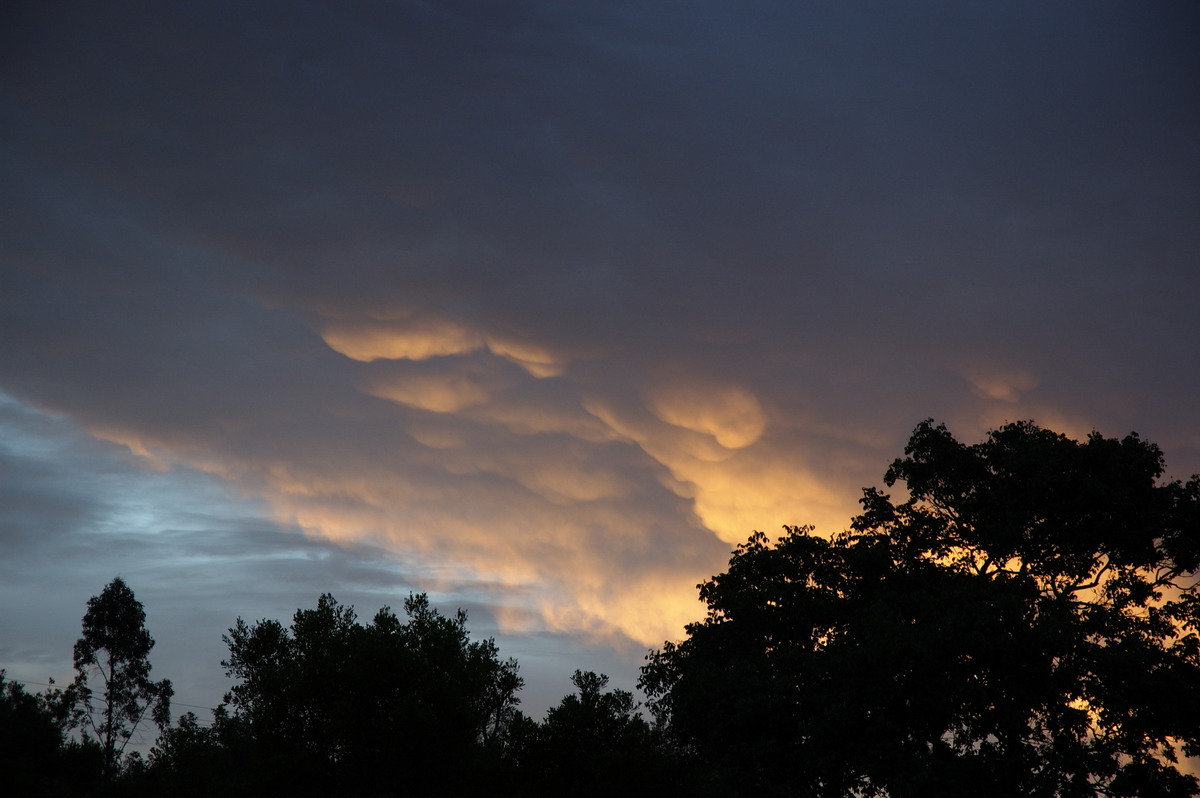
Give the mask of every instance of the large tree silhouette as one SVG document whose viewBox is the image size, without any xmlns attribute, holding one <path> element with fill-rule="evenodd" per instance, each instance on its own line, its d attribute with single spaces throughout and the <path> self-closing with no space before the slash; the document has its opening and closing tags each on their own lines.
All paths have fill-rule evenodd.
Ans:
<svg viewBox="0 0 1200 798">
<path fill-rule="evenodd" d="M 170 680 L 150 681 L 149 653 L 155 643 L 145 627 L 145 610 L 126 583 L 118 576 L 99 594 L 89 599 L 82 623 L 82 635 L 74 647 L 75 680 L 65 693 L 73 707 L 72 724 L 80 728 L 84 737 L 97 739 L 103 751 L 105 773 L 111 777 L 120 768 L 122 754 L 142 721 L 148 717 L 161 729 L 170 723 L 170 699 L 173 693 Z"/>
<path fill-rule="evenodd" d="M 1178 757 L 1200 754 L 1200 602 L 1196 580 L 1200 557 L 1200 481 L 1164 481 L 1160 449 L 1132 435 L 1118 441 L 1094 434 L 1083 444 L 1029 423 L 1008 424 L 977 445 L 962 445 L 942 426 L 924 422 L 884 476 L 888 488 L 904 482 L 908 494 L 899 501 L 874 488 L 864 491 L 863 510 L 847 532 L 825 539 L 802 527 L 791 528 L 774 544 L 759 532 L 734 551 L 728 570 L 699 586 L 708 617 L 688 627 L 686 639 L 650 653 L 640 681 L 661 723 L 721 776 L 728 794 L 841 796 L 1010 795 L 1195 795 L 1198 780 L 1181 772 Z"/>
<path fill-rule="evenodd" d="M 230 656 L 222 664 L 237 682 L 228 698 L 233 712 L 220 711 L 212 732 L 197 730 L 168 740 L 178 756 L 197 746 L 222 748 L 245 768 L 243 785 L 298 794 L 427 795 L 468 794 L 484 788 L 500 757 L 497 741 L 515 714 L 521 682 L 515 660 L 501 660 L 493 640 L 471 641 L 463 610 L 448 618 L 433 608 L 424 594 L 410 596 L 404 603 L 406 622 L 385 607 L 366 625 L 358 623 L 353 609 L 324 594 L 314 609 L 297 611 L 290 629 L 271 619 L 251 625 L 239 619 L 226 638 Z"/>
</svg>

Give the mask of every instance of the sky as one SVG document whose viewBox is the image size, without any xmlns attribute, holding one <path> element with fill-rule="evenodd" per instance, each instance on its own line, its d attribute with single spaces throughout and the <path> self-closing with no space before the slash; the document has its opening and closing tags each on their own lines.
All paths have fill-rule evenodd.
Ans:
<svg viewBox="0 0 1200 798">
<path fill-rule="evenodd" d="M 63 3 L 8 3 L 0 18 L 0 667 L 25 681 L 66 680 L 87 599 L 121 574 L 146 607 L 155 676 L 173 679 L 177 704 L 211 708 L 226 689 L 221 636 L 237 619 L 287 618 L 328 591 L 366 617 L 418 590 L 522 663 L 524 708 L 536 717 L 568 691 L 575 668 L 605 672 L 631 689 L 645 653 L 702 616 L 695 585 L 725 568 L 731 548 L 755 531 L 812 523 L 820 534 L 842 531 L 921 419 L 933 417 L 972 443 L 1003 422 L 1028 419 L 1072 436 L 1140 434 L 1162 446 L 1171 478 L 1200 472 L 1200 11 L 1194 4 L 1093 2 L 511 2 Z"/>
</svg>

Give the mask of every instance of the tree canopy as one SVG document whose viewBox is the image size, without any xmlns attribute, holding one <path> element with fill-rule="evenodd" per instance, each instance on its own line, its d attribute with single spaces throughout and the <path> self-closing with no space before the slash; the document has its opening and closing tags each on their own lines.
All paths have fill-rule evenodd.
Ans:
<svg viewBox="0 0 1200 798">
<path fill-rule="evenodd" d="M 0 669 L 0 794 L 12 796 L 81 796 L 93 794 L 100 789 L 99 781 L 103 768 L 103 751 L 95 742 L 72 740 L 67 734 L 70 708 L 61 690 L 52 688 L 44 693 L 29 693 L 20 682 L 9 681 L 5 670 Z"/>
<path fill-rule="evenodd" d="M 298 610 L 289 629 L 273 619 L 250 625 L 240 619 L 225 638 L 230 655 L 222 664 L 237 682 L 227 698 L 233 712 L 219 714 L 211 740 L 253 752 L 258 775 L 278 787 L 282 778 L 304 794 L 323 793 L 335 784 L 338 794 L 392 794 L 399 784 L 406 794 L 458 793 L 467 790 L 467 781 L 488 771 L 496 741 L 515 715 L 521 681 L 515 660 L 501 660 L 493 640 L 472 641 L 467 633 L 465 611 L 448 618 L 433 608 L 424 594 L 410 596 L 403 604 L 408 620 L 403 622 L 386 606 L 368 624 L 358 624 L 354 610 L 324 593 L 313 610 Z"/>
<path fill-rule="evenodd" d="M 148 717 L 161 729 L 170 723 L 170 699 L 174 691 L 169 680 L 150 681 L 149 653 L 155 642 L 145 627 L 145 610 L 123 579 L 116 577 L 98 595 L 89 599 L 82 623 L 82 635 L 73 648 L 77 677 L 65 694 L 72 707 L 72 725 L 81 729 L 84 738 L 94 737 L 103 749 L 105 772 L 110 776 L 119 769 L 124 751 L 142 721 Z M 99 694 L 92 686 L 94 679 L 100 681 Z"/>
<path fill-rule="evenodd" d="M 944 427 L 928 421 L 919 425 L 883 480 L 890 489 L 903 481 L 908 494 L 899 501 L 877 489 L 864 490 L 863 511 L 845 532 L 823 539 L 806 527 L 790 527 L 775 543 L 759 532 L 734 551 L 727 571 L 700 585 L 708 616 L 687 627 L 687 637 L 649 654 L 640 683 L 669 733 L 714 767 L 728 794 L 907 796 L 943 794 L 1067 796 L 1194 795 L 1200 785 L 1178 767 L 1179 756 L 1200 756 L 1200 603 L 1196 579 L 1200 558 L 1200 481 L 1163 481 L 1163 454 L 1134 434 L 1118 440 L 1094 434 L 1081 443 L 1027 422 L 1005 425 L 978 444 L 962 445 Z"/>
<path fill-rule="evenodd" d="M 598 798 L 625 793 L 656 795 L 682 794 L 687 777 L 678 759 L 639 712 L 639 705 L 631 692 L 619 689 L 607 690 L 609 679 L 605 674 L 576 670 L 570 680 L 577 692 L 564 697 L 559 704 L 549 709 L 542 724 L 524 718 L 510 738 L 508 753 L 518 766 L 515 794 L 537 796 L 594 796 Z"/>
</svg>

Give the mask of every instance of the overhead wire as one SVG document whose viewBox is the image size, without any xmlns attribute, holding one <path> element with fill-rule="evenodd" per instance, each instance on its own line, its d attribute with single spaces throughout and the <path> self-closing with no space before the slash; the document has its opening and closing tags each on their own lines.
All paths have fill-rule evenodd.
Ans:
<svg viewBox="0 0 1200 798">
<path fill-rule="evenodd" d="M 26 685 L 63 689 L 55 682 L 46 683 L 12 677 L 5 675 L 4 677 L 7 681 L 16 682 Z M 172 707 L 184 707 L 205 710 L 215 715 L 217 710 L 214 707 L 176 701 L 173 698 L 170 702 Z M 202 721 L 198 719 L 198 724 L 207 727 L 211 727 L 211 721 Z M 91 710 L 88 714 L 94 715 L 98 714 L 102 714 L 100 710 Z"/>
</svg>

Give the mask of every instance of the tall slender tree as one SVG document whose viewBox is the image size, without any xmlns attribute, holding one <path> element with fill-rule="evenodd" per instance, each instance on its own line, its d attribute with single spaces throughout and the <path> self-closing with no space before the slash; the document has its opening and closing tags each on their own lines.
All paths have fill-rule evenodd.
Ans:
<svg viewBox="0 0 1200 798">
<path fill-rule="evenodd" d="M 155 643 L 145 627 L 145 610 L 122 578 L 116 577 L 100 594 L 89 599 L 82 623 L 82 636 L 74 646 L 74 664 L 78 674 L 67 693 L 73 705 L 72 725 L 81 729 L 85 738 L 94 737 L 103 749 L 105 775 L 110 777 L 120 770 L 122 756 L 137 727 L 147 716 L 161 729 L 170 724 L 170 699 L 174 691 L 169 680 L 150 681 L 149 653 Z"/>
</svg>

